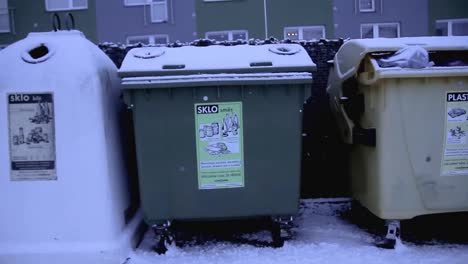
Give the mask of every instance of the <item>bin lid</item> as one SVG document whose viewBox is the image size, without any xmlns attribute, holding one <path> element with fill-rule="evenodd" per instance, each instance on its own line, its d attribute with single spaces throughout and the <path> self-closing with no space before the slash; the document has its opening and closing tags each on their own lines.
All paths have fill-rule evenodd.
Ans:
<svg viewBox="0 0 468 264">
<path fill-rule="evenodd" d="M 124 77 L 159 76 L 176 75 L 207 74 L 226 73 L 262 73 L 285 72 L 310 72 L 315 70 L 316 66 L 303 47 L 297 44 L 269 44 L 257 46 L 247 45 L 228 46 L 214 45 L 205 47 L 187 46 L 174 48 L 166 47 L 156 47 L 136 48 L 129 51 L 125 58 L 119 71 L 119 76 Z"/>
<path fill-rule="evenodd" d="M 453 36 L 449 37 L 416 37 L 394 38 L 359 39 L 348 41 L 344 43 L 335 56 L 334 64 L 340 79 L 346 79 L 352 76 L 356 73 L 361 62 L 366 55 L 370 53 L 396 51 L 409 46 L 418 46 L 422 47 L 428 51 L 455 51 L 468 50 L 468 37 L 462 36 Z"/>
</svg>

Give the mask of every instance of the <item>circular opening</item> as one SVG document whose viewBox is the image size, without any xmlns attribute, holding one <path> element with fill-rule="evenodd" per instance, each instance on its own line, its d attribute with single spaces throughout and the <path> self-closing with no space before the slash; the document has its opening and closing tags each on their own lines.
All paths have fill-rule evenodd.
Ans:
<svg viewBox="0 0 468 264">
<path fill-rule="evenodd" d="M 47 44 L 41 43 L 41 44 L 32 47 L 32 48 L 28 49 L 22 53 L 22 59 L 26 62 L 34 64 L 40 63 L 45 61 L 52 57 L 55 51 L 54 50 L 51 46 Z"/>
<path fill-rule="evenodd" d="M 141 49 L 134 52 L 133 56 L 137 58 L 144 59 L 150 59 L 158 57 L 163 55 L 165 52 L 164 50 L 146 49 Z"/>
<path fill-rule="evenodd" d="M 269 50 L 274 53 L 276 54 L 283 55 L 292 55 L 297 53 L 301 50 L 300 49 L 296 47 L 286 46 L 277 46 L 273 47 L 270 47 Z"/>
</svg>

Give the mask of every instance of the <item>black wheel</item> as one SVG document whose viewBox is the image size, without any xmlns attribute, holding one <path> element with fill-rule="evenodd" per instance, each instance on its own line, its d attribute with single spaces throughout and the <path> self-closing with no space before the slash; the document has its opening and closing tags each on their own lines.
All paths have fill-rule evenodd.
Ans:
<svg viewBox="0 0 468 264">
<path fill-rule="evenodd" d="M 280 224 L 275 222 L 273 223 L 272 224 L 272 231 L 271 229 L 272 237 L 272 246 L 275 248 L 279 248 L 283 246 L 284 244 L 284 240 L 281 236 L 281 231 Z"/>
<path fill-rule="evenodd" d="M 154 251 L 160 255 L 166 254 L 167 250 L 167 245 L 170 245 L 172 242 L 169 236 L 161 236 L 158 241 L 158 242 L 154 248 Z"/>
</svg>

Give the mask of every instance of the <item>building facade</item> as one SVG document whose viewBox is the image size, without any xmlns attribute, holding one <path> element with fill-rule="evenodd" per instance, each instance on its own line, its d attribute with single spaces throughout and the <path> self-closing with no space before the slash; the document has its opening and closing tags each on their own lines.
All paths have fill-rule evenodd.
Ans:
<svg viewBox="0 0 468 264">
<path fill-rule="evenodd" d="M 52 17 L 56 12 L 62 20 L 62 28 L 65 28 L 65 18 L 69 12 L 73 15 L 76 29 L 83 31 L 86 36 L 95 43 L 108 42 L 131 44 L 140 42 L 146 44 L 164 44 L 177 41 L 188 42 L 198 38 L 205 38 L 219 40 L 234 40 L 263 39 L 273 37 L 280 39 L 307 40 L 325 38 L 359 38 L 398 37 L 432 35 L 468 35 L 468 0 L 313 0 L 148 0 L 36 0 L 32 1 L 18 0 L 0 0 L 0 48 L 23 38 L 30 32 L 48 31 L 52 30 Z"/>
<path fill-rule="evenodd" d="M 89 39 L 95 42 L 97 41 L 96 22 L 96 11 L 95 0 L 36 0 L 32 1 L 16 0 L 0 0 L 0 46 L 4 46 L 26 37 L 29 32 L 41 32 L 53 30 L 52 23 L 54 13 L 58 14 L 61 21 L 62 29 L 65 29 L 66 18 L 68 13 L 73 15 L 75 23 L 75 28 L 82 31 Z"/>
<path fill-rule="evenodd" d="M 177 41 L 186 42 L 190 41 L 196 38 L 195 16 L 195 5 L 194 0 L 100 0 L 96 2 L 97 18 L 97 37 L 99 42 L 117 42 L 131 44 L 140 42 L 146 44 L 164 44 Z"/>
<path fill-rule="evenodd" d="M 429 0 L 429 31 L 431 35 L 446 36 L 468 35 L 468 0 Z"/>
<path fill-rule="evenodd" d="M 423 0 L 334 0 L 334 17 L 335 37 L 340 38 L 370 38 L 385 37 L 390 38 L 428 35 L 429 32 L 427 23 L 428 19 L 428 0 Z"/>
<path fill-rule="evenodd" d="M 294 40 L 307 39 L 317 39 L 329 37 L 334 37 L 332 4 L 331 0 L 290 0 L 286 1 L 282 0 L 196 0 L 197 28 L 199 38 L 215 39 L 220 41 L 241 39 L 246 40 L 251 38 L 258 39 L 262 39 L 273 37 L 280 39 L 289 38 Z"/>
</svg>

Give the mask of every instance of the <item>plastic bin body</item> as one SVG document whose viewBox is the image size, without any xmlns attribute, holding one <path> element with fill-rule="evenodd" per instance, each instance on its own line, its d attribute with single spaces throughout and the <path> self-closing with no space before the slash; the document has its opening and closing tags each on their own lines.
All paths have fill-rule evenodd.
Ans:
<svg viewBox="0 0 468 264">
<path fill-rule="evenodd" d="M 457 52 L 467 50 L 468 38 L 456 38 L 452 40 L 441 38 L 408 38 L 398 40 L 385 46 L 377 47 L 382 44 L 374 41 L 359 41 L 348 44 L 356 47 L 343 50 L 355 54 L 361 54 L 363 58 L 355 58 L 355 68 L 345 75 L 339 72 L 337 63 L 346 61 L 344 54 L 337 54 L 334 72 L 331 73 L 329 93 L 332 107 L 335 112 L 344 140 L 353 144 L 351 155 L 351 168 L 352 196 L 377 216 L 383 219 L 409 219 L 419 215 L 453 212 L 468 211 L 468 172 L 462 172 L 460 168 L 447 170 L 445 152 L 453 147 L 448 142 L 450 126 L 454 124 L 447 113 L 450 109 L 451 103 L 447 103 L 447 94 L 453 92 L 468 92 L 468 66 L 437 66 L 421 69 L 380 68 L 370 53 L 375 52 L 393 51 L 408 43 L 424 43 L 430 54 L 440 50 Z M 363 111 L 358 123 L 364 129 L 375 129 L 376 141 L 375 146 L 359 144 L 350 132 L 357 126 L 355 121 L 350 118 L 339 98 L 343 96 L 343 83 L 352 76 L 356 76 L 355 82 L 358 93 L 363 95 Z M 466 159 L 463 154 L 462 160 Z M 356 48 L 360 46 L 362 50 Z"/>
<path fill-rule="evenodd" d="M 193 75 L 185 76 L 186 70 L 171 75 L 181 75 L 185 80 L 180 81 L 177 76 L 169 76 L 176 84 L 168 80 L 157 80 L 152 84 L 138 83 L 138 77 L 132 86 L 132 72 L 127 72 L 125 61 L 120 71 L 128 77 L 123 79 L 124 96 L 128 104 L 133 106 L 138 163 L 142 206 L 146 222 L 151 225 L 167 220 L 201 220 L 226 219 L 261 216 L 291 216 L 297 214 L 300 188 L 301 110 L 306 89 L 310 89 L 311 75 L 307 73 L 297 76 L 291 75 L 280 79 L 278 73 L 266 74 L 250 74 L 248 69 L 235 69 L 237 73 L 229 75 L 213 72 L 207 75 Z M 196 104 L 205 104 L 212 105 L 236 102 L 242 105 L 242 120 L 239 133 L 243 135 L 243 158 L 244 176 L 243 187 L 202 189 L 197 174 L 196 113 Z M 312 61 L 307 57 L 305 69 L 313 70 Z M 215 47 L 228 53 L 233 47 Z M 192 49 L 194 53 L 206 48 L 185 47 Z M 305 50 L 301 50 L 301 55 L 306 56 Z M 223 72 L 223 69 L 213 70 Z M 156 74 L 165 74 L 161 71 Z"/>
<path fill-rule="evenodd" d="M 44 33 L 30 33 L 28 37 L 9 46 L 0 52 L 0 141 L 0 197 L 3 201 L 0 205 L 0 263 L 119 263 L 124 261 L 134 246 L 135 231 L 141 220 L 141 212 L 134 217 L 125 213 L 130 204 L 127 186 L 127 176 L 121 150 L 118 120 L 121 104 L 119 100 L 120 84 L 116 68 L 108 57 L 78 31 L 60 31 Z M 26 177 L 25 173 L 12 172 L 12 157 L 16 159 L 10 151 L 20 150 L 34 160 L 43 158 L 34 154 L 36 148 L 50 148 L 49 152 L 54 162 L 53 173 L 40 169 Z M 12 104 L 20 95 L 41 95 L 45 94 L 53 96 L 49 113 L 51 123 L 40 122 L 32 124 L 13 108 L 22 111 L 31 109 L 26 99 L 17 107 Z M 19 122 L 24 125 L 23 142 L 28 141 L 29 127 L 39 127 L 43 139 L 21 144 L 13 140 L 17 130 L 12 128 Z M 36 59 L 27 54 L 41 45 L 48 47 L 48 52 Z"/>
</svg>

